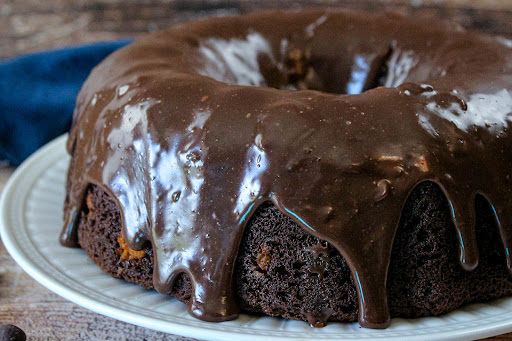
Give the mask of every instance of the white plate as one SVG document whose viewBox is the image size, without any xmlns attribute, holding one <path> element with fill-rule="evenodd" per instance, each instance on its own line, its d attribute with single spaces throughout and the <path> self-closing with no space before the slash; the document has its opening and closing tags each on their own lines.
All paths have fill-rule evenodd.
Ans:
<svg viewBox="0 0 512 341">
<path fill-rule="evenodd" d="M 400 339 L 421 340 L 430 340 L 434 339 L 455 340 L 483 338 L 512 331 L 512 298 L 497 300 L 487 304 L 477 304 L 468 306 L 441 317 L 414 319 L 393 319 L 391 326 L 384 330 L 361 329 L 357 323 L 330 323 L 326 328 L 314 329 L 302 322 L 266 317 L 252 317 L 244 314 L 234 321 L 219 323 L 206 323 L 188 316 L 185 305 L 174 299 L 106 275 L 93 263 L 89 260 L 83 250 L 62 247 L 57 241 L 62 224 L 62 209 L 65 192 L 65 176 L 69 159 L 65 149 L 66 136 L 61 136 L 41 149 L 20 166 L 9 180 L 0 201 L 0 230 L 2 239 L 8 251 L 18 264 L 31 276 L 49 289 L 67 299 L 96 312 L 130 323 L 160 331 L 208 340 L 260 340 L 365 339 L 392 340 Z"/>
</svg>

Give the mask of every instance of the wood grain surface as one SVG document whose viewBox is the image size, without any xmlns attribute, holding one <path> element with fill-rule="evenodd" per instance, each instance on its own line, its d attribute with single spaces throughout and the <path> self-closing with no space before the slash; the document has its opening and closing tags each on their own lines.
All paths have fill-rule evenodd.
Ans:
<svg viewBox="0 0 512 341">
<path fill-rule="evenodd" d="M 465 28 L 512 38 L 512 0 L 309 0 L 290 1 L 280 0 L 145 0 L 141 1 L 127 0 L 96 0 L 92 1 L 48 0 L 0 0 L 0 60 L 25 53 L 74 44 L 133 36 L 165 28 L 200 17 L 216 15 L 230 15 L 274 8 L 339 7 L 370 11 L 395 11 L 412 15 L 420 15 L 445 19 L 461 24 Z M 10 323 L 20 326 L 32 340 L 193 340 L 186 338 L 165 334 L 125 323 L 94 313 L 61 298 L 34 281 L 17 266 L 0 242 L 0 324 Z M 13 168 L 0 168 L 0 193 L 12 172 Z M 512 340 L 512 333 L 493 338 L 493 340 Z"/>
<path fill-rule="evenodd" d="M 213 15 L 230 15 L 275 8 L 328 7 L 342 7 L 361 10 L 374 11 L 390 10 L 408 14 L 441 18 L 457 22 L 465 27 L 489 33 L 512 36 L 512 0 L 320 0 L 300 0 L 296 1 L 274 0 L 148 0 L 141 1 L 127 0 L 101 0 L 89 1 L 51 0 L 0 0 L 0 59 L 23 53 L 61 46 L 93 41 L 113 39 L 128 36 L 136 36 L 143 33 L 171 27 L 176 24 L 201 17 Z"/>
</svg>

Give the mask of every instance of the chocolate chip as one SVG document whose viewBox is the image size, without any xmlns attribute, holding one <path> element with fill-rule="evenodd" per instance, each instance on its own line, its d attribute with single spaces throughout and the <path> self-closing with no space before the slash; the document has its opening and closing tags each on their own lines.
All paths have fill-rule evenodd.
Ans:
<svg viewBox="0 0 512 341">
<path fill-rule="evenodd" d="M 24 341 L 27 339 L 25 334 L 23 330 L 18 327 L 10 324 L 0 325 L 0 341 Z"/>
</svg>

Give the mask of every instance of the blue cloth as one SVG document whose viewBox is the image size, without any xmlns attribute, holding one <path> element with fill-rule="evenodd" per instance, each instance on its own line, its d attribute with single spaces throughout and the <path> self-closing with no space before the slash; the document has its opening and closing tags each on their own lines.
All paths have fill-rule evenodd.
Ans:
<svg viewBox="0 0 512 341">
<path fill-rule="evenodd" d="M 6 160 L 14 165 L 18 165 L 31 154 L 50 140 L 68 131 L 70 126 L 74 107 L 77 94 L 92 68 L 100 62 L 113 51 L 131 42 L 132 38 L 119 41 L 98 43 L 49 51 L 22 56 L 0 62 L 0 160 Z"/>
</svg>

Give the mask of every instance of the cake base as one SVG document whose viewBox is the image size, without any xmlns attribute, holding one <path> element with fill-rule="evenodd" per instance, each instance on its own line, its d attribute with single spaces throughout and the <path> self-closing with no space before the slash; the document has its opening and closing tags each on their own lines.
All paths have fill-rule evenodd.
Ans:
<svg viewBox="0 0 512 341">
<path fill-rule="evenodd" d="M 476 231 L 480 255 L 480 262 L 477 268 L 470 272 L 464 271 L 459 264 L 458 244 L 445 197 L 437 185 L 425 181 L 416 188 L 405 205 L 393 248 L 387 283 L 389 309 L 393 317 L 409 317 L 436 316 L 453 310 L 464 304 L 472 302 L 482 302 L 512 294 L 512 276 L 508 271 L 499 234 L 490 207 L 481 196 L 476 199 L 477 217 Z M 357 321 L 358 310 L 356 289 L 349 269 L 344 258 L 329 244 L 314 237 L 302 229 L 290 218 L 282 214 L 270 203 L 265 203 L 257 211 L 247 225 L 239 251 L 234 277 L 234 287 L 241 311 L 307 321 L 313 326 L 320 327 L 328 321 Z M 98 187 L 92 185 L 88 190 L 86 203 L 81 212 L 78 233 L 79 243 L 91 259 L 110 275 L 152 289 L 153 255 L 150 244 L 143 252 L 131 252 L 120 238 L 121 222 L 119 210 L 112 199 Z M 170 294 L 185 303 L 191 298 L 192 288 L 188 275 L 180 274 Z"/>
</svg>

